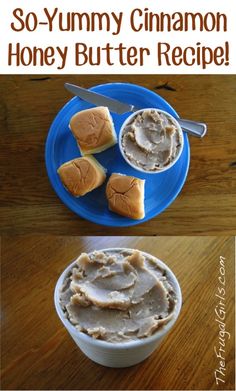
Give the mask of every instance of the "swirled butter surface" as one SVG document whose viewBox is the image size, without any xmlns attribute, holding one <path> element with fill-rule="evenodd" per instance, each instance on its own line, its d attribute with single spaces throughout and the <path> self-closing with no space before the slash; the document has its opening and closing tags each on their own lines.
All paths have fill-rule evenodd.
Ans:
<svg viewBox="0 0 236 391">
<path fill-rule="evenodd" d="M 173 287 L 168 278 L 168 273 L 158 265 L 158 260 L 150 255 L 137 250 L 123 249 L 113 250 L 95 251 L 90 254 L 82 253 L 65 279 L 60 294 L 60 304 L 68 320 L 79 330 L 93 337 L 111 342 L 123 342 L 148 337 L 165 325 L 173 316 L 176 305 L 176 295 Z"/>
<path fill-rule="evenodd" d="M 171 164 L 180 152 L 181 146 L 183 141 L 182 136 L 176 124 L 172 119 L 172 118 L 157 110 L 151 109 L 146 109 L 135 116 L 127 123 L 122 132 L 121 146 L 124 154 L 130 163 L 139 168 L 145 171 L 159 171 Z"/>
</svg>

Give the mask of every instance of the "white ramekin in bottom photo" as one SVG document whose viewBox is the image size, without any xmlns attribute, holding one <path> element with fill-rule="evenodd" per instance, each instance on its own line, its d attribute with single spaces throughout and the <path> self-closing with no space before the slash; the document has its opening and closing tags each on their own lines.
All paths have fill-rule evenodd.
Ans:
<svg viewBox="0 0 236 391">
<path fill-rule="evenodd" d="M 109 367 L 128 367 L 139 363 L 148 357 L 159 345 L 163 339 L 173 326 L 177 319 L 181 309 L 182 299 L 181 290 L 177 279 L 174 274 L 167 265 L 152 255 L 151 255 L 166 272 L 167 278 L 173 287 L 176 295 L 177 301 L 174 314 L 170 321 L 159 330 L 156 331 L 152 336 L 136 340 L 125 342 L 113 343 L 93 338 L 86 334 L 76 329 L 69 321 L 66 317 L 60 305 L 60 291 L 64 281 L 68 274 L 75 264 L 76 260 L 71 263 L 64 271 L 59 278 L 55 287 L 54 298 L 56 310 L 61 321 L 77 345 L 85 355 L 96 363 Z M 119 251 L 130 250 L 132 249 L 120 248 L 111 248 L 100 250 L 101 251 Z M 150 257 L 150 255 L 142 251 L 141 253 Z"/>
</svg>

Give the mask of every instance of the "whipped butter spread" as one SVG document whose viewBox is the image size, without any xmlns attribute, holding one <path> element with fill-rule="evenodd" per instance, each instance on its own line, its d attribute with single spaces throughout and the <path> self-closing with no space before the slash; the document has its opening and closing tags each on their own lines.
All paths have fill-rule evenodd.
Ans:
<svg viewBox="0 0 236 391">
<path fill-rule="evenodd" d="M 178 128 L 172 118 L 157 110 L 149 109 L 138 113 L 127 124 L 124 128 L 122 134 L 121 146 L 126 157 L 132 164 L 146 171 L 159 171 L 172 163 L 179 153 L 183 140 Z"/>
<path fill-rule="evenodd" d="M 168 273 L 158 265 L 158 261 L 154 258 L 137 250 L 115 249 L 111 250 L 95 251 L 91 254 L 81 253 L 74 266 L 65 279 L 60 294 L 60 305 L 69 321 L 79 330 L 95 338 L 113 342 L 123 342 L 148 337 L 169 322 L 174 313 L 176 305 L 176 296 L 173 287 L 168 279 Z"/>
</svg>

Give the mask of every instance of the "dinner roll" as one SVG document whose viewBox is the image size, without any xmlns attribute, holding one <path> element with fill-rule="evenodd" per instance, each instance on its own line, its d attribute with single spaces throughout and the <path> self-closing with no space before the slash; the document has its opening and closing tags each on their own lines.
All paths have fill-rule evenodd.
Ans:
<svg viewBox="0 0 236 391">
<path fill-rule="evenodd" d="M 70 128 L 75 138 L 80 149 L 82 155 L 97 153 L 101 152 L 105 150 L 114 145 L 117 141 L 116 133 L 114 127 L 113 123 L 112 118 L 107 107 L 103 107 L 101 106 L 81 111 L 77 113 L 71 118 L 70 123 Z"/>
<path fill-rule="evenodd" d="M 124 216 L 134 219 L 140 219 L 144 218 L 145 214 L 144 207 L 144 187 L 145 181 L 135 177 L 118 174 L 113 173 L 110 177 L 106 187 L 106 194 L 108 201 L 110 210 Z"/>
<path fill-rule="evenodd" d="M 105 170 L 93 156 L 84 156 L 86 157 L 77 158 L 67 162 L 61 165 L 57 171 L 63 184 L 68 191 L 75 197 L 82 196 L 98 187 L 105 181 L 106 177 Z"/>
</svg>

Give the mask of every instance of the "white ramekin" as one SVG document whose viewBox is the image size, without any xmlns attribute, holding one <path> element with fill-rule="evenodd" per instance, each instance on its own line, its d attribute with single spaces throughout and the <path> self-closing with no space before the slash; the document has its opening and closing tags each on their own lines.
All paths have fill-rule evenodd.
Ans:
<svg viewBox="0 0 236 391">
<path fill-rule="evenodd" d="M 108 367 L 128 367 L 136 364 L 147 358 L 158 346 L 165 336 L 173 326 L 177 319 L 181 309 L 182 299 L 181 290 L 177 279 L 171 270 L 167 266 L 167 265 L 155 257 L 151 256 L 156 259 L 161 267 L 165 269 L 169 280 L 171 282 L 176 294 L 177 302 L 174 314 L 170 321 L 158 331 L 149 337 L 133 341 L 118 343 L 113 343 L 101 340 L 95 339 L 76 329 L 65 316 L 59 303 L 60 290 L 66 277 L 76 262 L 76 259 L 66 268 L 59 278 L 56 285 L 54 295 L 54 300 L 57 313 L 61 321 L 77 345 L 85 355 L 95 362 Z M 132 249 L 118 248 L 101 249 L 100 251 L 116 250 L 117 251 L 130 250 Z M 142 251 L 144 255 L 150 256 L 151 255 Z"/>
<path fill-rule="evenodd" d="M 183 132 L 181 127 L 174 117 L 168 113 L 162 110 L 155 108 L 144 108 L 133 113 L 125 120 L 121 127 L 119 135 L 119 148 L 122 155 L 126 162 L 134 169 L 147 174 L 157 174 L 165 171 L 169 169 L 177 162 L 181 155 L 183 150 L 184 144 L 184 139 Z M 151 171 L 145 170 L 140 167 L 137 166 L 130 161 L 125 154 L 123 150 L 122 143 L 122 139 L 123 131 L 126 126 L 132 119 L 134 117 L 138 114 L 147 111 L 151 111 L 149 110 L 154 110 L 158 112 L 159 113 L 163 113 L 173 121 L 179 132 L 181 139 L 181 146 L 178 152 L 178 153 L 172 162 L 166 166 L 155 171 Z"/>
</svg>

